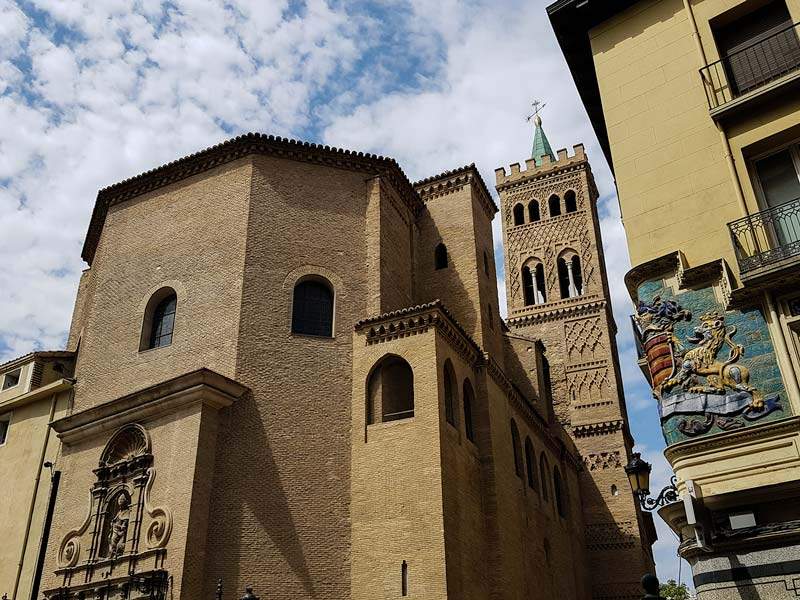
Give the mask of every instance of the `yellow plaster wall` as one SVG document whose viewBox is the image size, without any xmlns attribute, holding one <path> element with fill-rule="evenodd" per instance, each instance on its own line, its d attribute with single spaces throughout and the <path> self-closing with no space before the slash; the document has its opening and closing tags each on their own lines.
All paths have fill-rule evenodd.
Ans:
<svg viewBox="0 0 800 600">
<path fill-rule="evenodd" d="M 0 446 L 0 538 L 3 542 L 0 546 L 0 593 L 7 593 L 11 600 L 17 574 L 29 516 L 32 512 L 29 537 L 26 545 L 16 598 L 29 599 L 50 492 L 49 471 L 41 468 L 42 448 L 47 443 L 43 461 L 55 461 L 59 446 L 58 438 L 52 433 L 48 436 L 50 410 L 55 399 L 55 418 L 65 415 L 69 404 L 69 391 L 43 397 L 37 401 L 11 408 L 11 422 L 6 443 Z M 0 404 L 0 415 L 7 411 Z M 40 472 L 41 476 L 37 488 L 36 477 Z M 31 499 L 35 500 L 31 511 Z"/>
<path fill-rule="evenodd" d="M 724 223 L 740 216 L 717 130 L 709 116 L 705 93 L 698 73 L 699 61 L 689 22 L 681 0 L 646 0 L 596 28 L 590 34 L 632 263 L 636 265 L 678 249 L 683 250 L 690 264 L 695 265 L 724 257 L 733 262 L 732 250 Z"/>
<path fill-rule="evenodd" d="M 726 224 L 745 215 L 735 196 L 735 183 L 728 166 L 720 133 L 711 117 L 699 70 L 703 62 L 683 0 L 644 0 L 592 30 L 590 36 L 631 258 L 634 266 L 676 250 L 683 250 L 691 267 L 724 257 L 735 270 L 737 267 Z M 800 101 L 793 94 L 781 94 L 779 99 L 748 110 L 724 122 L 737 175 L 749 212 L 760 211 L 746 162 L 748 151 L 770 137 L 800 124 Z M 734 0 L 703 0 L 691 2 L 706 59 L 710 64 L 719 58 L 709 20 L 745 2 Z M 800 0 L 786 0 L 794 21 L 800 21 Z"/>
</svg>

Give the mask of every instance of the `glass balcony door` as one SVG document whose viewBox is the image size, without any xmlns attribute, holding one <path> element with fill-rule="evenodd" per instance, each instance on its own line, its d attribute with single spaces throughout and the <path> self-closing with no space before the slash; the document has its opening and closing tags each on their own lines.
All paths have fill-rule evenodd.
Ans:
<svg viewBox="0 0 800 600">
<path fill-rule="evenodd" d="M 770 247 L 786 246 L 800 241 L 800 213 L 794 201 L 800 199 L 800 157 L 797 146 L 792 146 L 783 150 L 757 161 L 755 165 L 764 208 L 770 212 L 767 232 L 773 239 Z"/>
<path fill-rule="evenodd" d="M 724 68 L 731 88 L 732 96 L 736 97 L 760 86 L 796 68 L 800 63 L 800 43 L 785 2 L 776 0 L 715 31 L 715 36 Z"/>
</svg>

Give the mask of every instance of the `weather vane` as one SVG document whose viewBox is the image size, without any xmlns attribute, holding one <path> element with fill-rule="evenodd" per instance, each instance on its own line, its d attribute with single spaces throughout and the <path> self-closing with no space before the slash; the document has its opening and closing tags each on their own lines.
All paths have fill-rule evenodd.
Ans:
<svg viewBox="0 0 800 600">
<path fill-rule="evenodd" d="M 546 106 L 546 103 L 543 103 L 537 99 L 532 102 L 531 105 L 535 111 L 526 117 L 526 121 L 529 122 L 540 113 L 542 109 Z"/>
</svg>

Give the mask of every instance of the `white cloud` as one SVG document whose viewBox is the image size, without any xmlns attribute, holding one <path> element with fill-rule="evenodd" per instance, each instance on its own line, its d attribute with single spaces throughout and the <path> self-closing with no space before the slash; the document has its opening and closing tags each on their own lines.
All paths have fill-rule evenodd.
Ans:
<svg viewBox="0 0 800 600">
<path fill-rule="evenodd" d="M 310 0 L 300 12 L 286 14 L 287 2 L 181 0 L 170 4 L 140 0 L 134 4 L 124 1 L 33 0 L 35 19 L 7 0 L 0 0 L 0 189 L 0 349 L 0 360 L 37 347 L 58 347 L 63 343 L 81 265 L 79 254 L 95 195 L 99 188 L 228 137 L 223 127 L 235 131 L 255 129 L 286 135 L 309 124 L 310 102 L 337 73 L 349 71 L 363 50 L 359 35 L 362 19 L 322 0 Z"/>
</svg>

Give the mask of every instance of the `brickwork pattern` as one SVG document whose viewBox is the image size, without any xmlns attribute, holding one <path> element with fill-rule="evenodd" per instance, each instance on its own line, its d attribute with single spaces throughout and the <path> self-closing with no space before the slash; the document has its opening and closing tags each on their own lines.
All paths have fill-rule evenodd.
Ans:
<svg viewBox="0 0 800 600">
<path fill-rule="evenodd" d="M 624 493 L 628 485 L 622 466 L 627 462 L 631 448 L 614 340 L 615 329 L 610 304 L 596 207 L 597 191 L 584 153 L 579 150 L 574 157 L 559 156 L 559 160 L 538 168 L 529 163 L 527 172 L 513 167 L 511 177 L 498 169 L 498 188 L 504 213 L 504 237 L 508 251 L 506 256 L 510 335 L 540 341 L 546 350 L 552 385 L 553 412 L 556 418 L 572 435 L 586 467 L 580 477 L 581 512 L 585 523 L 587 560 L 590 566 L 593 598 L 627 596 L 618 586 L 635 586 L 637 575 L 653 568 L 649 545 L 643 537 L 638 509 L 629 494 Z M 581 255 L 584 278 L 584 296 L 560 301 L 555 259 L 566 246 L 574 249 Z M 540 258 L 545 266 L 548 302 L 543 305 L 527 307 L 523 306 L 520 273 L 521 265 L 530 257 Z M 546 208 L 547 199 L 555 192 L 562 197 L 566 189 L 575 190 L 578 201 L 578 212 L 550 218 Z M 513 224 L 510 210 L 520 201 L 526 205 L 530 198 L 539 198 L 543 221 L 517 226 Z"/>
<path fill-rule="evenodd" d="M 572 162 L 580 211 L 558 221 L 583 224 L 577 238 L 598 303 L 570 311 L 571 334 L 559 318 L 503 334 L 499 317 L 491 229 L 493 205 L 472 166 L 421 182 L 415 203 L 393 173 L 256 153 L 129 198 L 108 207 L 92 264 L 81 281 L 69 344 L 80 344 L 75 409 L 79 412 L 200 367 L 212 369 L 248 388 L 248 393 L 217 413 L 195 406 L 146 418 L 158 472 L 152 496 L 175 514 L 164 567 L 172 574 L 172 598 L 212 597 L 218 577 L 230 591 L 252 584 L 261 597 L 363 599 L 398 598 L 402 562 L 407 561 L 410 598 L 497 600 L 561 597 L 587 600 L 596 581 L 625 582 L 628 555 L 603 554 L 601 560 L 621 565 L 617 570 L 590 566 L 592 539 L 615 536 L 590 527 L 626 523 L 635 538 L 639 524 L 624 497 L 607 498 L 610 485 L 623 485 L 624 473 L 612 457 L 626 455 L 626 432 L 620 427 L 573 441 L 568 432 L 580 401 L 597 420 L 620 421 L 617 374 L 608 356 L 613 349 L 599 266 L 595 231 L 586 219 L 596 195 L 587 166 Z M 46 566 L 46 588 L 60 585 L 55 572 L 58 544 L 86 510 L 88 490 L 108 432 L 101 431 L 64 446 L 59 463 L 65 474 Z M 373 367 L 389 353 L 406 359 L 414 371 L 414 418 L 366 425 L 366 382 Z M 323 338 L 291 334 L 292 291 L 296 282 L 309 276 L 326 279 L 334 290 L 334 336 Z M 179 301 L 173 345 L 138 353 L 144 304 L 163 284 L 174 287 Z M 515 473 L 510 420 L 534 449 L 535 489 Z M 442 374 L 446 359 L 453 363 L 458 383 L 455 427 L 445 421 Z M 541 356 L 535 340 L 544 341 L 552 364 L 554 410 L 543 402 Z M 475 441 L 467 440 L 463 413 L 463 381 L 472 385 Z M 433 270 L 433 249 L 441 240 L 447 245 L 451 264 L 443 271 Z M 564 516 L 555 507 L 554 470 L 563 478 Z M 596 473 L 581 463 L 592 452 L 598 455 Z M 442 302 L 413 309 L 438 297 Z"/>
</svg>

